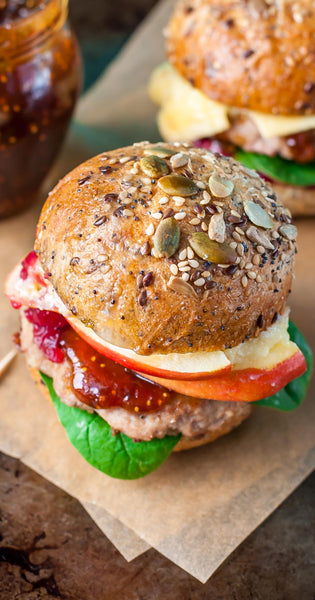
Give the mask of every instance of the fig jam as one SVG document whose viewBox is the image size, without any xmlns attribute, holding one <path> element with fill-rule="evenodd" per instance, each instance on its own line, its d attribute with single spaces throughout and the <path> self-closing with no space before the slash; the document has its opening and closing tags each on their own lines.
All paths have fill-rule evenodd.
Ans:
<svg viewBox="0 0 315 600">
<path fill-rule="evenodd" d="M 77 42 L 67 23 L 67 0 L 1 0 L 0 5 L 0 218 L 10 215 L 29 206 L 36 197 L 40 187 L 58 152 L 65 135 L 81 85 L 81 65 Z"/>
<path fill-rule="evenodd" d="M 75 394 L 82 402 L 94 408 L 100 409 L 114 407 L 121 407 L 129 411 L 139 413 L 151 412 L 157 410 L 172 398 L 174 394 L 163 387 L 143 379 L 128 369 L 103 356 L 81 339 L 73 329 L 69 327 L 62 335 L 61 346 L 71 364 L 73 377 L 72 382 L 72 387 Z"/>
<path fill-rule="evenodd" d="M 142 413 L 151 412 L 159 409 L 174 396 L 174 393 L 156 384 L 141 378 L 128 369 L 97 352 L 72 329 L 62 315 L 51 311 L 28 308 L 25 312 L 26 317 L 33 325 L 33 337 L 34 341 L 48 359 L 55 363 L 62 363 L 66 358 L 71 366 L 72 376 L 72 389 L 76 397 L 85 404 L 98 409 L 116 407 L 121 407 L 131 412 Z"/>
</svg>

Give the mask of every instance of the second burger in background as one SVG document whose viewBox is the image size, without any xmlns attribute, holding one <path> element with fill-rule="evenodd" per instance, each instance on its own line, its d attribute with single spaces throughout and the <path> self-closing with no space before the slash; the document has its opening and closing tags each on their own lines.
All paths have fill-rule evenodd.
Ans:
<svg viewBox="0 0 315 600">
<path fill-rule="evenodd" d="M 168 62 L 157 68 L 151 79 L 149 92 L 152 98 L 161 108 L 158 118 L 159 129 L 166 141 L 185 140 L 214 151 L 233 156 L 247 166 L 255 169 L 273 183 L 273 187 L 281 201 L 296 215 L 315 214 L 315 7 L 305 0 L 299 2 L 253 1 L 235 3 L 229 0 L 218 3 L 211 0 L 181 0 L 177 4 L 166 32 Z"/>
</svg>

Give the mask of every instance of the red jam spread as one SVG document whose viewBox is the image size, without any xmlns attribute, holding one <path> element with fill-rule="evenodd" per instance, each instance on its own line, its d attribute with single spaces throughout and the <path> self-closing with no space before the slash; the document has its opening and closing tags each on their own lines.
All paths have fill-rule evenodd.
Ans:
<svg viewBox="0 0 315 600">
<path fill-rule="evenodd" d="M 141 413 L 152 412 L 159 409 L 174 396 L 174 393 L 158 385 L 141 378 L 128 369 L 103 356 L 81 339 L 62 316 L 54 312 L 28 308 L 25 312 L 27 318 L 33 325 L 34 341 L 50 361 L 57 363 L 63 362 L 65 356 L 71 365 L 72 373 L 72 389 L 77 398 L 91 407 L 100 409 L 114 407 L 121 407 L 131 412 Z"/>
<path fill-rule="evenodd" d="M 63 0 L 0 0 L 0 218 L 10 215 L 28 206 L 35 200 L 40 187 L 58 152 L 65 135 L 81 85 L 81 61 L 76 40 L 66 21 L 67 13 L 67 2 Z"/>
<path fill-rule="evenodd" d="M 34 266 L 37 260 L 37 256 L 34 250 L 29 253 L 21 263 L 22 267 L 20 272 L 20 276 L 22 280 L 26 280 L 29 274 L 30 269 Z"/>
<path fill-rule="evenodd" d="M 25 316 L 33 325 L 33 339 L 36 344 L 48 359 L 55 363 L 61 363 L 64 359 L 64 354 L 60 346 L 60 341 L 63 333 L 69 326 L 63 316 L 55 312 L 49 311 L 44 311 L 33 308 L 29 308 L 25 310 Z"/>
</svg>

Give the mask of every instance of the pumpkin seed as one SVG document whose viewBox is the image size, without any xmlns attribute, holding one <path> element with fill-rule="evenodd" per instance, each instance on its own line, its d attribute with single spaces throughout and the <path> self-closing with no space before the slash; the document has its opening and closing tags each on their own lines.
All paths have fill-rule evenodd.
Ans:
<svg viewBox="0 0 315 600">
<path fill-rule="evenodd" d="M 183 295 L 190 297 L 196 298 L 197 296 L 196 292 L 192 286 L 186 281 L 183 279 L 179 277 L 171 277 L 167 284 L 168 287 L 172 290 Z"/>
<path fill-rule="evenodd" d="M 285 224 L 287 225 L 284 225 L 279 228 L 279 232 L 280 232 L 282 236 L 289 240 L 295 240 L 297 236 L 297 228 L 293 225 L 289 224 Z"/>
<path fill-rule="evenodd" d="M 265 248 L 266 249 L 274 250 L 274 246 L 266 235 L 266 234 L 258 230 L 256 227 L 250 226 L 246 231 L 246 235 L 251 242 L 258 244 L 257 251 L 260 253 L 259 247 L 263 247 L 263 252 Z"/>
<path fill-rule="evenodd" d="M 152 178 L 156 179 L 163 176 L 168 174 L 170 170 L 168 164 L 161 158 L 155 155 L 144 156 L 140 161 L 140 166 L 142 171 L 147 175 Z"/>
<path fill-rule="evenodd" d="M 151 146 L 147 148 L 145 148 L 144 153 L 146 155 L 150 155 L 154 154 L 154 155 L 159 157 L 160 158 L 168 158 L 173 155 L 177 153 L 169 148 L 157 146 Z"/>
<path fill-rule="evenodd" d="M 222 178 L 217 175 L 211 175 L 209 179 L 209 187 L 211 192 L 213 196 L 217 197 L 224 198 L 228 196 L 233 192 L 234 186 L 233 182 L 224 178 Z"/>
<path fill-rule="evenodd" d="M 173 196 L 184 196 L 184 197 L 193 195 L 198 192 L 198 188 L 195 183 L 191 180 L 181 175 L 167 175 L 160 178 L 158 182 L 159 187 L 166 193 Z"/>
<path fill-rule="evenodd" d="M 169 258 L 175 253 L 178 248 L 180 239 L 180 227 L 177 221 L 172 216 L 161 221 L 158 226 L 155 233 L 154 238 L 154 245 L 155 255 L 158 257 L 164 257 Z"/>
<path fill-rule="evenodd" d="M 259 205 L 254 202 L 248 200 L 244 202 L 244 209 L 247 216 L 254 225 L 267 229 L 273 227 L 273 221 L 265 210 Z"/>
<path fill-rule="evenodd" d="M 216 264 L 228 264 L 235 263 L 237 256 L 235 250 L 225 243 L 220 243 L 210 239 L 204 232 L 195 232 L 189 239 L 190 245 L 198 256 L 203 259 Z"/>
</svg>

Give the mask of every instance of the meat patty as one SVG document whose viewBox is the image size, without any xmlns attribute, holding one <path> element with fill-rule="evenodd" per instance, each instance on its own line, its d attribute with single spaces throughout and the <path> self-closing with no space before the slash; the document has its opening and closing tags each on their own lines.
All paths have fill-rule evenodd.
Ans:
<svg viewBox="0 0 315 600">
<path fill-rule="evenodd" d="M 131 413 L 121 408 L 109 408 L 95 411 L 116 431 L 120 431 L 134 439 L 148 441 L 154 438 L 162 438 L 168 435 L 183 435 L 177 449 L 195 446 L 214 440 L 218 437 L 230 431 L 237 426 L 250 415 L 252 408 L 249 403 L 241 402 L 226 402 L 210 400 L 203 400 L 176 394 L 173 399 L 160 410 L 151 413 L 141 414 Z M 72 390 L 71 383 L 72 374 L 70 365 L 66 359 L 61 363 L 54 363 L 48 360 L 33 341 L 32 327 L 22 312 L 21 317 L 21 348 L 26 353 L 29 366 L 33 369 L 39 370 L 52 377 L 56 392 L 62 401 L 69 406 L 92 412 L 91 408 L 78 400 Z"/>
<path fill-rule="evenodd" d="M 227 142 L 239 147 L 248 152 L 253 152 L 270 156 L 274 156 L 278 155 L 286 159 L 295 161 L 299 163 L 307 163 L 315 160 L 315 130 L 304 131 L 293 135 L 282 137 L 278 136 L 267 139 L 262 138 L 255 124 L 247 114 L 238 112 L 229 116 L 231 126 L 228 130 L 216 136 L 216 138 L 223 142 Z"/>
</svg>

